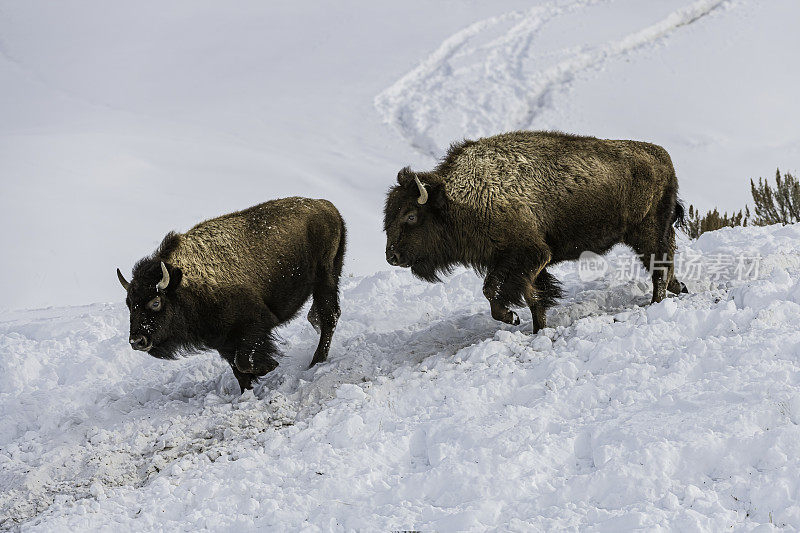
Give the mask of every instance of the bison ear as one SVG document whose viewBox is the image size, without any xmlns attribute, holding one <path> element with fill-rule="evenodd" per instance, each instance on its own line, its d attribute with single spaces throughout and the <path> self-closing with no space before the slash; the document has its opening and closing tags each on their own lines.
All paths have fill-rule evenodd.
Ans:
<svg viewBox="0 0 800 533">
<path fill-rule="evenodd" d="M 166 292 L 173 292 L 179 287 L 182 280 L 183 273 L 180 268 L 169 264 L 165 264 L 166 267 L 169 273 L 169 283 L 166 288 Z"/>
<path fill-rule="evenodd" d="M 427 204 L 440 210 L 444 209 L 446 201 L 443 184 L 434 182 L 425 184 L 425 187 L 428 193 L 429 198 Z"/>
</svg>

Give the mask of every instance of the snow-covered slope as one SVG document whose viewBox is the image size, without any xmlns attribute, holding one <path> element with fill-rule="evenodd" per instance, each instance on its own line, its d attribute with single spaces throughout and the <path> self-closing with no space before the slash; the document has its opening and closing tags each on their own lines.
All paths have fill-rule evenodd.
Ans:
<svg viewBox="0 0 800 533">
<path fill-rule="evenodd" d="M 672 154 L 686 201 L 704 208 L 739 209 L 748 198 L 747 179 L 772 174 L 776 166 L 795 172 L 800 164 L 800 106 L 797 98 L 800 3 L 795 0 L 539 0 L 377 2 L 362 0 L 309 4 L 242 0 L 235 5 L 204 0 L 116 2 L 81 0 L 67 3 L 0 0 L 0 251 L 0 308 L 11 309 L 119 300 L 115 268 L 126 269 L 153 249 L 168 230 L 185 230 L 199 221 L 271 198 L 295 194 L 328 198 L 340 207 L 350 228 L 346 270 L 363 276 L 385 267 L 380 219 L 384 193 L 402 166 L 429 168 L 452 140 L 522 128 L 551 128 L 609 138 L 635 138 L 663 144 Z"/>
<path fill-rule="evenodd" d="M 523 325 L 514 328 L 492 321 L 475 274 L 461 271 L 445 284 L 428 285 L 399 270 L 343 280 L 343 313 L 327 364 L 305 371 L 317 338 L 309 324 L 300 318 L 281 330 L 285 355 L 278 369 L 241 398 L 230 370 L 215 353 L 169 362 L 155 360 L 126 347 L 127 312 L 120 304 L 5 313 L 0 319 L 0 487 L 0 525 L 29 531 L 112 530 L 367 530 L 564 529 L 615 531 L 665 526 L 672 530 L 751 530 L 761 524 L 800 529 L 800 282 L 800 226 L 718 230 L 680 248 L 703 273 L 731 254 L 761 259 L 743 280 L 724 270 L 685 281 L 692 292 L 649 306 L 650 284 L 640 268 L 633 279 L 617 278 L 633 256 L 622 247 L 611 252 L 607 276 L 581 283 L 573 263 L 555 269 L 566 286 L 567 298 L 548 315 L 549 328 L 529 336 L 530 314 L 522 311 Z"/>
<path fill-rule="evenodd" d="M 795 171 L 800 157 L 798 0 L 470 0 L 308 3 L 243 0 L 233 5 L 207 0 L 45 3 L 0 1 L 0 310 L 69 304 L 73 307 L 0 311 L 0 528 L 29 531 L 286 530 L 653 530 L 800 529 L 800 226 L 720 230 L 679 246 L 693 273 L 684 278 L 692 293 L 649 306 L 650 283 L 626 249 L 612 251 L 606 276 L 584 283 L 571 263 L 555 269 L 568 295 L 547 317 L 551 327 L 531 337 L 529 313 L 518 328 L 492 321 L 477 276 L 464 270 L 439 286 L 422 283 L 403 270 L 385 270 L 380 219 L 384 193 L 401 166 L 430 167 L 451 141 L 519 128 L 550 128 L 603 137 L 645 139 L 664 145 L 673 156 L 685 202 L 702 207 L 739 208 L 747 199 L 747 179 L 781 169 Z M 231 371 L 213 352 L 165 363 L 127 348 L 127 314 L 114 272 L 151 251 L 167 231 L 274 197 L 294 194 L 328 198 L 339 206 L 350 228 L 340 319 L 328 363 L 306 371 L 318 336 L 302 318 L 281 329 L 284 356 L 278 369 L 241 398 Z"/>
</svg>

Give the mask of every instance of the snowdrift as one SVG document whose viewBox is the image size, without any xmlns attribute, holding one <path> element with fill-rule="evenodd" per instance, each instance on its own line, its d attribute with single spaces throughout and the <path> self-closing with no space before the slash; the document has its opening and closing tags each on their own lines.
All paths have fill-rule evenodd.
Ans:
<svg viewBox="0 0 800 533">
<path fill-rule="evenodd" d="M 614 276 L 633 256 L 626 248 L 615 248 L 607 258 L 610 271 L 595 281 L 581 282 L 573 262 L 553 270 L 565 284 L 567 296 L 548 316 L 549 327 L 532 337 L 529 312 L 521 311 L 522 325 L 513 328 L 491 320 L 479 279 L 472 272 L 459 272 L 443 284 L 428 285 L 397 269 L 343 280 L 343 313 L 327 364 L 305 371 L 318 337 L 302 317 L 281 330 L 284 356 L 278 369 L 240 398 L 233 374 L 215 353 L 202 354 L 172 362 L 155 360 L 127 348 L 127 311 L 122 303 L 13 312 L 0 315 L 0 525 L 31 531 L 108 529 L 367 530 L 593 529 L 610 531 L 665 526 L 679 530 L 753 529 L 762 524 L 800 528 L 800 331 L 800 226 L 719 230 L 679 247 L 710 275 L 685 280 L 691 292 L 649 306 L 650 284 L 641 268 L 629 280 Z M 759 259 L 745 279 L 710 268 L 731 253 Z"/>
</svg>

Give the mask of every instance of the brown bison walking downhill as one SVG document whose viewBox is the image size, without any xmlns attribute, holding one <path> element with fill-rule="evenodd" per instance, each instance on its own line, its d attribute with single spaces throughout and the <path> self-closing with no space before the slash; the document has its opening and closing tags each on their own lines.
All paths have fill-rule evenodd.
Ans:
<svg viewBox="0 0 800 533">
<path fill-rule="evenodd" d="M 310 366 L 326 360 L 334 329 L 340 314 L 338 288 L 345 246 L 345 225 L 337 209 L 328 201 L 294 197 L 275 200 L 200 223 L 185 233 L 168 233 L 154 254 L 141 260 L 135 266 L 130 284 L 117 269 L 120 282 L 127 291 L 126 302 L 130 310 L 130 344 L 134 349 L 144 351 L 157 358 L 170 359 L 185 351 L 209 348 L 216 349 L 231 366 L 243 392 L 253 380 L 273 370 L 278 364 L 273 357 L 277 352 L 271 332 L 275 327 L 291 319 L 312 295 L 313 303 L 307 318 L 322 334 Z"/>
<path fill-rule="evenodd" d="M 494 318 L 510 324 L 519 324 L 519 318 L 508 306 L 528 304 L 532 312 L 534 333 L 545 326 L 545 312 L 561 294 L 559 282 L 545 270 L 549 264 L 578 259 L 584 250 L 602 254 L 619 242 L 632 247 L 652 274 L 654 303 L 664 298 L 667 292 L 686 292 L 685 286 L 673 277 L 674 224 L 683 219 L 683 208 L 677 197 L 678 186 L 671 159 L 662 147 L 649 143 L 625 140 L 608 140 L 550 132 L 520 131 L 454 144 L 440 164 L 431 172 L 414 172 L 407 167 L 401 170 L 387 197 L 384 214 L 384 229 L 387 235 L 386 259 L 390 264 L 410 268 L 415 275 L 430 282 L 439 281 L 439 275 L 449 273 L 455 265 L 469 266 L 485 274 L 484 291 Z"/>
</svg>

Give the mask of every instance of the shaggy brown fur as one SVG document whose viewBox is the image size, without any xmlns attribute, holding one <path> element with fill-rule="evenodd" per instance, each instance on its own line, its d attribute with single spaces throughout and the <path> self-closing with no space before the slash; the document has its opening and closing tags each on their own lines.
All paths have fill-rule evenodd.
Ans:
<svg viewBox="0 0 800 533">
<path fill-rule="evenodd" d="M 682 292 L 686 288 L 673 277 L 674 223 L 682 218 L 683 209 L 677 198 L 678 185 L 670 157 L 662 147 L 649 143 L 625 140 L 605 140 L 553 132 L 520 131 L 454 144 L 442 162 L 431 172 L 414 172 L 404 167 L 397 176 L 398 183 L 389 190 L 385 206 L 384 229 L 387 235 L 386 259 L 390 264 L 411 267 L 413 274 L 428 281 L 438 281 L 441 273 L 449 273 L 455 265 L 469 266 L 486 275 L 483 292 L 490 302 L 493 318 L 516 325 L 520 320 L 508 306 L 528 304 L 532 312 L 534 332 L 545 326 L 545 311 L 560 295 L 559 283 L 545 270 L 548 265 L 577 258 L 584 250 L 603 254 L 617 243 L 625 243 L 641 255 L 646 267 L 651 268 L 651 257 L 660 262 L 652 270 L 654 303 L 665 297 L 665 291 Z M 430 198 L 423 206 L 417 202 L 420 195 L 415 176 L 424 184 Z"/>
<path fill-rule="evenodd" d="M 311 366 L 327 358 L 332 335 L 340 313 L 338 287 L 345 245 L 345 225 L 337 209 L 328 201 L 294 197 L 275 200 L 200 223 L 185 233 L 169 233 L 154 254 L 137 262 L 125 299 L 131 311 L 131 345 L 160 358 L 173 358 L 183 351 L 207 348 L 216 349 L 231 366 L 243 392 L 253 380 L 278 366 L 273 356 L 277 353 L 271 334 L 273 328 L 291 319 L 311 295 L 314 301 L 308 319 L 322 333 Z M 157 290 L 156 285 L 162 278 L 161 261 L 166 264 L 171 278 L 165 290 Z"/>
</svg>

